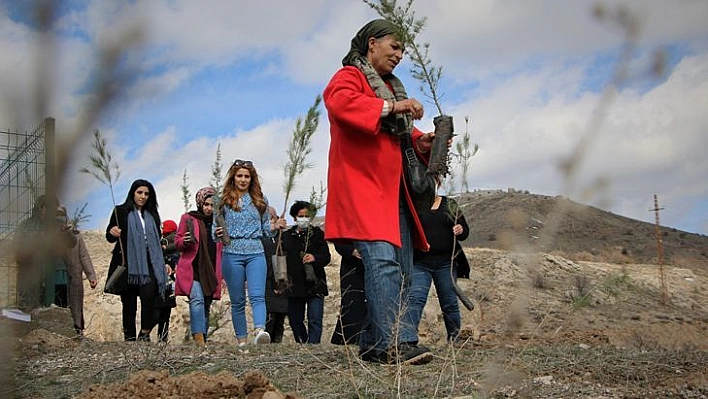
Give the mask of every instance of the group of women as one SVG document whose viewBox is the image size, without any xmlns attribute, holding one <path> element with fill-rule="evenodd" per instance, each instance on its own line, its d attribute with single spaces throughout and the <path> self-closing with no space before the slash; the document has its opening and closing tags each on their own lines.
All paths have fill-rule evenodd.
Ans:
<svg viewBox="0 0 708 399">
<path fill-rule="evenodd" d="M 181 254 L 176 269 L 175 295 L 189 297 L 190 327 L 195 343 L 202 347 L 207 339 L 210 303 L 221 298 L 222 278 L 228 287 L 234 333 L 239 347 L 247 344 L 249 335 L 255 344 L 271 343 L 271 336 L 267 330 L 266 283 L 268 270 L 263 241 L 273 237 L 275 231 L 286 228 L 286 220 L 272 216 L 267 199 L 263 194 L 255 167 L 251 161 L 236 160 L 231 166 L 218 202 L 215 188 L 203 187 L 196 194 L 196 209 L 181 216 L 174 243 Z M 173 271 L 165 264 L 160 239 L 160 219 L 155 190 L 148 180 L 135 180 L 124 203 L 115 207 L 106 231 L 107 241 L 115 243 L 109 271 L 109 277 L 122 265 L 127 265 L 127 288 L 121 292 L 123 332 L 125 341 L 149 341 L 150 333 L 157 322 L 156 302 L 167 292 L 168 275 Z M 423 215 L 424 224 L 437 239 L 431 240 L 433 251 L 416 253 L 415 279 L 421 284 L 413 284 L 410 317 L 417 328 L 432 279 L 438 289 L 449 341 L 456 338 L 460 328 L 459 309 L 449 279 L 449 253 L 453 249 L 451 237 L 466 238 L 469 228 L 460 213 L 451 219 L 448 212 L 438 214 L 437 209 L 448 211 L 445 197 L 437 197 L 433 209 Z M 356 249 L 338 242 L 334 247 L 342 256 L 342 303 L 343 308 L 331 342 L 337 344 L 356 342 L 366 310 L 363 286 L 363 265 Z M 326 284 L 313 295 L 302 295 L 288 307 L 288 319 L 298 320 L 293 329 L 297 343 L 319 343 L 323 305 L 321 298 L 326 292 Z M 288 259 L 288 268 L 297 263 L 302 270 L 305 263 L 317 264 L 317 269 L 322 275 L 330 257 L 322 233 L 318 230 L 321 240 L 324 246 L 320 255 L 291 250 L 299 262 Z M 307 243 L 313 238 L 302 231 L 309 231 L 309 203 L 294 204 L 290 213 L 298 223 L 286 237 L 308 238 Z M 251 304 L 253 327 L 249 333 L 245 313 L 246 293 Z M 136 331 L 137 298 L 141 301 L 140 331 Z M 302 323 L 307 306 L 309 329 Z M 468 277 L 469 267 L 458 271 L 461 277 Z M 224 218 L 214 218 L 215 211 Z"/>
<path fill-rule="evenodd" d="M 230 167 L 216 211 L 216 190 L 211 187 L 201 188 L 196 194 L 197 209 L 182 215 L 174 242 L 181 253 L 176 269 L 175 295 L 189 297 L 191 331 L 197 345 L 203 345 L 207 338 L 210 302 L 221 297 L 222 277 L 229 290 L 233 328 L 239 345 L 245 345 L 249 336 L 245 312 L 246 290 L 252 309 L 253 328 L 251 334 L 254 344 L 270 343 L 270 335 L 265 331 L 266 317 L 265 295 L 266 263 L 261 238 L 272 237 L 274 229 L 286 227 L 284 219 L 271 222 L 268 212 L 268 202 L 262 191 L 256 170 L 251 161 L 236 160 Z M 149 181 L 140 179 L 133 182 L 124 203 L 115 207 L 106 230 L 106 240 L 115 244 L 109 270 L 109 278 L 123 265 L 127 267 L 125 290 L 121 291 L 123 334 L 126 341 L 149 341 L 151 332 L 157 321 L 156 301 L 165 295 L 168 275 L 171 271 L 164 261 L 160 240 L 160 218 L 155 190 Z M 136 328 L 137 298 L 141 303 L 140 332 Z M 223 215 L 224 224 L 213 223 L 215 211 Z"/>
</svg>

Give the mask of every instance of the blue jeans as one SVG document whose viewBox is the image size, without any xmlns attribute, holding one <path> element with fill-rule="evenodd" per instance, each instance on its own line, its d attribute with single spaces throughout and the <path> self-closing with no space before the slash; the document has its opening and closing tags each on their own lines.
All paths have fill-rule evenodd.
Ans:
<svg viewBox="0 0 708 399">
<path fill-rule="evenodd" d="M 320 297 L 312 297 L 308 298 L 288 298 L 288 317 L 289 323 L 294 335 L 295 341 L 298 343 L 319 344 L 321 342 L 322 330 L 322 324 L 324 308 L 324 299 Z M 307 313 L 307 327 L 305 327 L 305 313 Z"/>
<path fill-rule="evenodd" d="M 189 297 L 190 326 L 192 335 L 200 333 L 206 335 L 208 330 L 208 320 L 206 319 L 205 300 L 201 285 L 199 281 L 193 281 L 192 288 Z"/>
<path fill-rule="evenodd" d="M 266 262 L 264 253 L 244 255 L 224 252 L 222 260 L 222 273 L 228 288 L 231 304 L 232 321 L 236 337 L 242 340 L 248 337 L 247 323 L 245 312 L 246 297 L 245 284 L 248 280 L 248 298 L 251 305 L 254 328 L 265 328 L 266 318 L 265 293 L 266 273 Z"/>
<path fill-rule="evenodd" d="M 373 348 L 379 350 L 386 350 L 401 343 L 417 343 L 418 339 L 416 327 L 407 312 L 413 259 L 411 232 L 409 226 L 409 215 L 406 204 L 400 203 L 399 208 L 399 225 L 402 244 L 401 249 L 385 241 L 354 241 L 354 245 L 361 255 L 364 266 L 365 290 L 367 309 L 367 316 L 359 342 L 360 348 L 366 350 Z"/>
<path fill-rule="evenodd" d="M 443 260 L 426 265 L 418 263 L 414 264 L 412 278 L 410 308 L 410 317 L 417 329 L 420 322 L 425 305 L 428 297 L 431 281 L 434 283 L 438 297 L 439 304 L 443 313 L 445 327 L 446 327 L 448 341 L 452 341 L 458 336 L 461 326 L 461 318 L 459 309 L 458 300 L 453 287 L 453 282 L 451 274 L 450 260 Z M 452 273 L 456 275 L 454 267 Z"/>
</svg>

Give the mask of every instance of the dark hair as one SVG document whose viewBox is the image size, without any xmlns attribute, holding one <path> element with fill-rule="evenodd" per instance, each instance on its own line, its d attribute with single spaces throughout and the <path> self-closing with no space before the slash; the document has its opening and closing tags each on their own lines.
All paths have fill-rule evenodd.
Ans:
<svg viewBox="0 0 708 399">
<path fill-rule="evenodd" d="M 130 210 L 134 209 L 136 205 L 134 199 L 135 192 L 140 187 L 147 187 L 150 193 L 143 209 L 151 213 L 154 219 L 160 224 L 160 219 L 158 211 L 157 195 L 153 186 L 149 181 L 142 179 L 137 179 L 132 183 L 127 195 L 125 202 L 121 205 L 126 207 Z"/>
<path fill-rule="evenodd" d="M 314 209 L 313 205 L 306 201 L 297 200 L 290 208 L 289 213 L 293 218 L 296 218 L 299 211 L 303 209 L 308 209 L 308 213 L 309 212 L 311 217 L 313 217 Z"/>
</svg>

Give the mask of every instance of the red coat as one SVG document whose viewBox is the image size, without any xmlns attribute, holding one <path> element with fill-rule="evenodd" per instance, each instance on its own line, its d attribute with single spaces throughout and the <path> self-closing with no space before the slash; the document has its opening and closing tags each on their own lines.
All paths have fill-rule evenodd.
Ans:
<svg viewBox="0 0 708 399">
<path fill-rule="evenodd" d="M 175 272 L 175 295 L 180 296 L 189 296 L 191 292 L 194 277 L 193 262 L 196 256 L 199 247 L 200 225 L 196 218 L 187 214 L 183 214 L 181 218 L 175 239 L 175 244 L 181 254 Z M 221 259 L 222 247 L 221 242 L 217 242 L 215 272 L 217 280 L 217 285 L 212 298 L 216 300 L 221 299 L 222 275 Z M 194 230 L 193 244 L 189 245 L 184 245 L 184 236 L 187 230 L 187 219 L 192 219 Z M 211 231 L 206 231 L 207 235 L 211 234 Z"/>
<path fill-rule="evenodd" d="M 329 155 L 327 210 L 325 216 L 325 235 L 327 240 L 346 240 L 385 241 L 401 248 L 399 226 L 399 192 L 403 179 L 402 153 L 399 140 L 381 130 L 381 112 L 384 100 L 376 97 L 364 75 L 355 67 L 345 66 L 335 74 L 325 89 L 323 95 L 329 118 L 331 139 Z M 413 218 L 413 247 L 427 251 L 429 247 L 417 214 L 412 210 Z M 414 128 L 413 143 L 424 133 Z M 411 198 L 407 195 L 409 209 L 413 209 Z"/>
</svg>

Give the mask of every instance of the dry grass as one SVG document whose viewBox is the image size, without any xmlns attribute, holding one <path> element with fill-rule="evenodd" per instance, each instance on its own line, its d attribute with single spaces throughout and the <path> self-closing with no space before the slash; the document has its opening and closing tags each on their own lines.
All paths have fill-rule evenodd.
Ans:
<svg viewBox="0 0 708 399">
<path fill-rule="evenodd" d="M 142 369 L 166 370 L 173 376 L 184 376 L 199 370 L 211 375 L 227 371 L 240 378 L 252 370 L 262 371 L 281 392 L 309 398 L 359 398 L 392 397 L 421 398 L 468 396 L 473 397 L 501 397 L 510 396 L 547 397 L 551 396 L 582 397 L 592 394 L 630 392 L 637 394 L 648 392 L 662 396 L 674 389 L 681 389 L 686 396 L 708 394 L 708 388 L 698 383 L 708 371 L 708 353 L 701 351 L 667 351 L 656 348 L 602 349 L 585 350 L 575 346 L 527 346 L 521 350 L 510 348 L 484 348 L 467 345 L 457 348 L 450 346 L 436 349 L 436 361 L 424 366 L 389 366 L 361 363 L 356 354 L 356 349 L 328 345 L 305 345 L 287 344 L 250 347 L 246 353 L 239 352 L 232 345 L 212 344 L 203 353 L 188 345 L 165 346 L 108 342 L 85 342 L 73 351 L 59 351 L 43 357 L 42 361 L 21 363 L 15 376 L 18 382 L 17 391 L 4 393 L 20 397 L 71 397 L 87 390 L 90 385 L 124 381 L 132 374 Z M 669 388 L 671 379 L 677 375 L 694 376 L 696 384 Z M 550 375 L 551 383 L 543 383 Z"/>
</svg>

